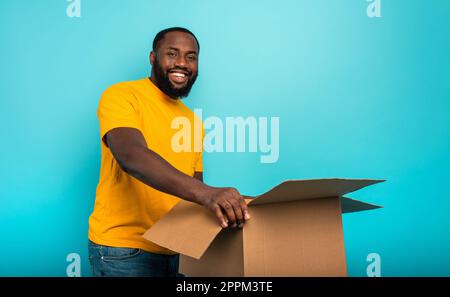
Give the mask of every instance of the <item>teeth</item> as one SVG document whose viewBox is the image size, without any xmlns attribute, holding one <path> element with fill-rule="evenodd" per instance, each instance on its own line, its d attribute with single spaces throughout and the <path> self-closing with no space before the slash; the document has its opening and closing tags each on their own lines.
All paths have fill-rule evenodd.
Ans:
<svg viewBox="0 0 450 297">
<path fill-rule="evenodd" d="M 185 74 L 181 73 L 173 72 L 173 75 L 177 77 L 185 77 Z"/>
</svg>

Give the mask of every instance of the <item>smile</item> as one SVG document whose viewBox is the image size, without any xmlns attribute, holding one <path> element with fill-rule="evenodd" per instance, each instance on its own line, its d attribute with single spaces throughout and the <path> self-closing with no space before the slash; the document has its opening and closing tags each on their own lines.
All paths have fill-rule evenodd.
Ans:
<svg viewBox="0 0 450 297">
<path fill-rule="evenodd" d="M 171 81 L 176 84 L 183 84 L 187 82 L 188 78 L 188 77 L 187 73 L 179 71 L 171 71 L 168 76 Z"/>
</svg>

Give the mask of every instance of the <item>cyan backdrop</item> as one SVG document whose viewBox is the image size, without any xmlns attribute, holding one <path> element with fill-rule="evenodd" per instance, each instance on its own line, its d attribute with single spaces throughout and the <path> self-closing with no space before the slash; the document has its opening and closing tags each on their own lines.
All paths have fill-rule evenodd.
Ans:
<svg viewBox="0 0 450 297">
<path fill-rule="evenodd" d="M 137 79 L 150 75 L 148 56 L 154 35 L 161 29 L 171 26 L 184 26 L 195 32 L 201 44 L 199 79 L 186 103 L 192 108 L 202 108 L 205 116 L 280 117 L 280 156 L 277 163 L 261 164 L 257 153 L 218 153 L 205 155 L 205 181 L 213 185 L 235 186 L 243 193 L 251 195 L 262 193 L 285 179 L 326 177 L 383 178 L 386 182 L 354 193 L 348 196 L 383 205 L 385 209 L 344 215 L 344 229 L 349 275 L 366 276 L 367 254 L 374 252 L 381 256 L 381 276 L 450 276 L 450 189 L 450 82 L 450 2 L 446 0 L 381 0 L 381 18 L 369 18 L 366 13 L 367 0 L 279 0 L 235 1 L 195 0 L 152 1 L 148 0 L 81 0 L 81 18 L 68 18 L 65 10 L 70 3 L 64 0 L 0 1 L 0 132 L 1 193 L 0 198 L 0 276 L 65 276 L 69 252 L 81 255 L 82 277 L 91 275 L 87 259 L 87 219 L 93 207 L 100 162 L 99 132 L 96 111 L 100 95 L 107 86 L 120 81 Z"/>
</svg>

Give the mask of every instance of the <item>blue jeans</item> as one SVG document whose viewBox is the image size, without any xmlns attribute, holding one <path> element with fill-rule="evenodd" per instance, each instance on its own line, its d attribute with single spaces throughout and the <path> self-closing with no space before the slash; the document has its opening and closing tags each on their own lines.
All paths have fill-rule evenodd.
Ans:
<svg viewBox="0 0 450 297">
<path fill-rule="evenodd" d="M 178 273 L 179 263 L 179 255 L 164 255 L 151 253 L 137 248 L 122 248 L 99 245 L 89 240 L 88 249 L 89 247 L 89 261 L 92 268 L 93 276 L 112 277 L 169 277 L 184 276 Z"/>
</svg>

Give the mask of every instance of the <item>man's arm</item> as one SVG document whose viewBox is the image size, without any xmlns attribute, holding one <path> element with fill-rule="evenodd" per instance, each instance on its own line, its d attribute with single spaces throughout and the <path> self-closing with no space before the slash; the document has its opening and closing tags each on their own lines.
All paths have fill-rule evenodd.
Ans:
<svg viewBox="0 0 450 297">
<path fill-rule="evenodd" d="M 109 147 L 112 153 L 122 170 L 146 184 L 158 190 L 178 197 L 185 200 L 197 203 L 207 208 L 213 212 L 219 220 L 223 228 L 227 227 L 228 223 L 233 227 L 243 227 L 244 221 L 250 218 L 247 206 L 243 198 L 235 188 L 222 188 L 210 187 L 202 182 L 202 176 L 200 172 L 196 173 L 196 178 L 189 176 L 178 170 L 156 153 L 148 148 L 145 139 L 139 130 L 132 128 L 116 128 L 109 131 L 104 137 L 105 144 Z"/>
<path fill-rule="evenodd" d="M 201 181 L 202 183 L 203 181 L 203 172 L 197 172 L 197 170 L 194 174 L 194 178 L 195 178 Z"/>
</svg>

